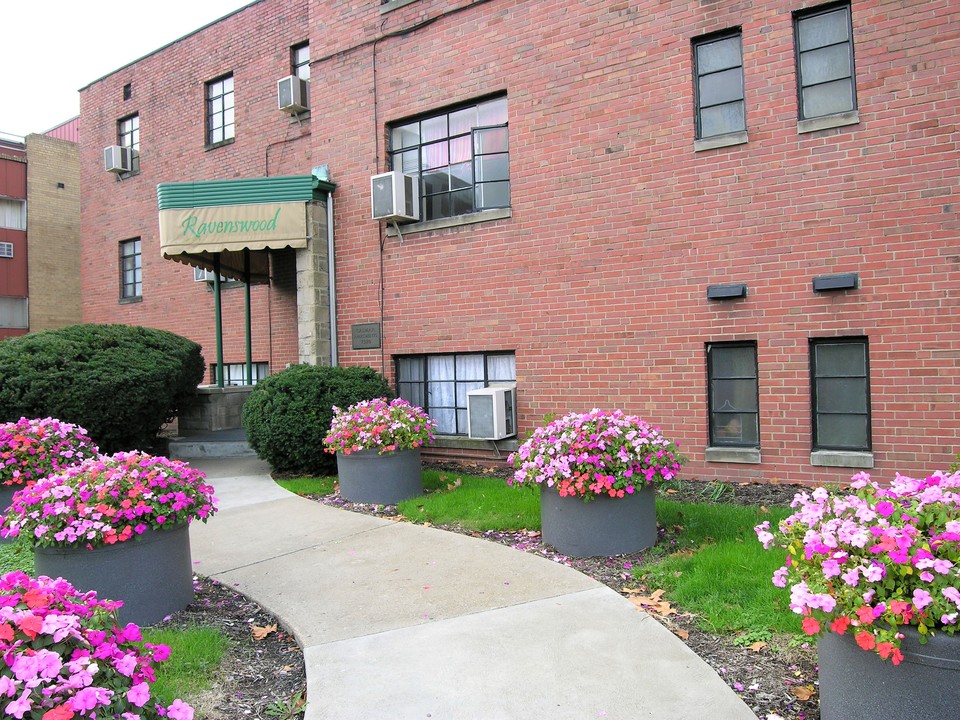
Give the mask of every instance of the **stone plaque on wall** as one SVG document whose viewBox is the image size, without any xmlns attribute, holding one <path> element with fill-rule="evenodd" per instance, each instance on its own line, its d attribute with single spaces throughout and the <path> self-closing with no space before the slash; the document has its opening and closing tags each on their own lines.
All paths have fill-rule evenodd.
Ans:
<svg viewBox="0 0 960 720">
<path fill-rule="evenodd" d="M 364 323 L 362 324 L 354 324 L 351 326 L 352 334 L 352 349 L 356 350 L 365 349 L 376 349 L 381 347 L 380 323 Z"/>
</svg>

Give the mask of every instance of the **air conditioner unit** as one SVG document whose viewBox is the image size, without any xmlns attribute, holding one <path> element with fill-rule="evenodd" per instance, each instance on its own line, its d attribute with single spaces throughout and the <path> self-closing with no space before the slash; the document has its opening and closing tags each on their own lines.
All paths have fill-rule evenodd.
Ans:
<svg viewBox="0 0 960 720">
<path fill-rule="evenodd" d="M 211 283 L 214 282 L 215 274 L 212 270 L 206 270 L 200 267 L 194 267 L 194 280 L 197 282 L 207 282 Z M 228 282 L 228 278 L 224 275 L 220 275 L 220 282 L 223 283 Z"/>
<path fill-rule="evenodd" d="M 303 79 L 292 75 L 280 79 L 277 83 L 278 106 L 279 110 L 293 114 L 299 113 L 308 109 L 308 98 L 309 82 Z"/>
<path fill-rule="evenodd" d="M 399 220 L 412 220 L 416 221 L 420 219 L 419 184 L 417 176 L 404 174 L 397 170 L 376 175 L 371 177 L 372 218 L 376 220 L 394 221 Z"/>
<path fill-rule="evenodd" d="M 467 400 L 468 437 L 476 439 L 499 440 L 516 435 L 516 387 L 490 387 L 467 392 Z"/>
<path fill-rule="evenodd" d="M 103 152 L 104 158 L 104 168 L 106 172 L 123 173 L 129 172 L 132 170 L 134 154 L 135 152 L 132 148 L 114 145 L 106 147 Z"/>
</svg>

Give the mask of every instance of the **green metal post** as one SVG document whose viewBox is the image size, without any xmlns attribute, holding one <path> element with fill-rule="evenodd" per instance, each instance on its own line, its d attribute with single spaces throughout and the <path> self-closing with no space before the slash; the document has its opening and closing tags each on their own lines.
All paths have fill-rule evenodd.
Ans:
<svg viewBox="0 0 960 720">
<path fill-rule="evenodd" d="M 223 346 L 222 328 L 221 305 L 220 266 L 220 253 L 215 253 L 213 257 L 215 309 L 216 349 L 217 360 L 216 383 L 218 387 L 224 388 L 224 381 Z"/>
<path fill-rule="evenodd" d="M 246 353 L 246 383 L 248 386 L 253 384 L 252 369 L 252 352 L 251 329 L 251 297 L 250 274 L 250 250 L 245 247 L 243 251 L 244 269 L 245 295 L 245 331 Z"/>
</svg>

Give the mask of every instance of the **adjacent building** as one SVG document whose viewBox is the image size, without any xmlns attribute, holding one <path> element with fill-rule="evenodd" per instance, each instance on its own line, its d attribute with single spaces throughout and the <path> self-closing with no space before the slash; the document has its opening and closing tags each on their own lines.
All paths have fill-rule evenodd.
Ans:
<svg viewBox="0 0 960 720">
<path fill-rule="evenodd" d="M 22 137 L 0 134 L 0 339 L 35 331 L 69 325 L 80 321 L 79 239 L 80 235 L 80 191 L 78 137 L 79 118 L 74 118 L 44 133 Z"/>
<path fill-rule="evenodd" d="M 523 434 L 552 414 L 615 406 L 659 424 L 688 454 L 688 474 L 705 479 L 841 483 L 863 468 L 882 477 L 945 468 L 960 448 L 960 285 L 958 112 L 960 108 L 960 19 L 947 2 L 771 0 L 767 2 L 439 0 L 360 1 L 260 0 L 92 83 L 81 91 L 82 273 L 84 320 L 143 324 L 173 330 L 201 342 L 211 368 L 207 380 L 245 383 L 296 362 L 373 365 L 441 424 L 438 454 L 489 461 L 517 446 L 515 437 L 496 441 L 467 437 L 469 391 L 516 384 L 517 429 Z"/>
</svg>

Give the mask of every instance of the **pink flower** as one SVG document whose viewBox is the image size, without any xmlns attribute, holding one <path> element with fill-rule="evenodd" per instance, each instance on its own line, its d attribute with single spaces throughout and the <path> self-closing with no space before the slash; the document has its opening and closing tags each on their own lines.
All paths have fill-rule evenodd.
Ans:
<svg viewBox="0 0 960 720">
<path fill-rule="evenodd" d="M 919 588 L 914 590 L 913 597 L 914 606 L 919 610 L 921 610 L 929 605 L 933 603 L 933 599 L 928 591 Z"/>
<path fill-rule="evenodd" d="M 167 715 L 174 720 L 193 720 L 194 714 L 193 708 L 179 699 L 176 699 L 171 705 L 167 707 Z"/>
<path fill-rule="evenodd" d="M 17 700 L 13 701 L 6 705 L 5 710 L 6 714 L 13 716 L 20 720 L 24 717 L 24 714 L 31 710 L 33 703 L 30 697 L 30 690 L 26 688 Z"/>
<path fill-rule="evenodd" d="M 126 697 L 129 702 L 137 707 L 143 707 L 150 697 L 149 686 L 146 682 L 142 682 L 135 685 L 128 690 L 126 694 Z"/>
</svg>

